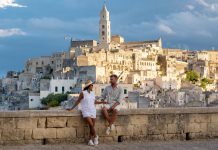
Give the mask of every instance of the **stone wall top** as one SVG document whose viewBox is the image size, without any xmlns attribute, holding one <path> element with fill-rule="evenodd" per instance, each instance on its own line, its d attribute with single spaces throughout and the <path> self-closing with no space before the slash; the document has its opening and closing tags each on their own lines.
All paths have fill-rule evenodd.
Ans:
<svg viewBox="0 0 218 150">
<path fill-rule="evenodd" d="M 198 108 L 194 107 L 196 108 L 166 108 L 150 109 L 152 108 L 146 109 L 137 109 L 125 110 L 121 110 L 119 113 L 120 116 L 131 115 L 141 115 L 152 114 L 156 115 L 161 114 L 203 114 L 218 113 L 218 108 L 214 108 L 204 107 Z M 63 117 L 80 116 L 81 114 L 81 112 L 76 110 L 74 111 L 69 112 L 64 110 L 29 110 L 27 111 L 0 111 L 0 118 L 16 118 L 35 117 L 58 117 L 65 116 Z M 98 111 L 97 115 L 101 115 L 101 113 L 102 112 Z"/>
</svg>

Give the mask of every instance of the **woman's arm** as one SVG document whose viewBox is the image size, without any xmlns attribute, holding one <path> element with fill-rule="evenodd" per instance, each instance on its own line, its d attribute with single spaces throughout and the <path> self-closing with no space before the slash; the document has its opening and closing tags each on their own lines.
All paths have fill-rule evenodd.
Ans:
<svg viewBox="0 0 218 150">
<path fill-rule="evenodd" d="M 69 111 L 74 109 L 76 106 L 77 108 L 77 106 L 81 101 L 83 98 L 83 93 L 81 92 L 78 99 L 75 103 L 73 107 L 69 109 L 66 110 L 70 110 Z"/>
</svg>

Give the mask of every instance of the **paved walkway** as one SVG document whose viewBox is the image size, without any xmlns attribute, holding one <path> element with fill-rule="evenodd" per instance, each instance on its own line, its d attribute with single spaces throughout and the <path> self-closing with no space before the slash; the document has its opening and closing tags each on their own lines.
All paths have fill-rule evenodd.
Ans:
<svg viewBox="0 0 218 150">
<path fill-rule="evenodd" d="M 36 145 L 16 146 L 8 146 L 0 147 L 0 150 L 144 150 L 142 149 L 151 150 L 218 150 L 218 140 L 211 140 L 207 141 L 195 141 L 183 142 L 179 141 L 167 142 L 150 142 L 134 143 L 136 142 L 129 143 L 125 143 L 105 144 L 101 144 L 99 145 L 94 147 L 90 147 L 85 145 L 48 145 L 42 146 Z"/>
</svg>

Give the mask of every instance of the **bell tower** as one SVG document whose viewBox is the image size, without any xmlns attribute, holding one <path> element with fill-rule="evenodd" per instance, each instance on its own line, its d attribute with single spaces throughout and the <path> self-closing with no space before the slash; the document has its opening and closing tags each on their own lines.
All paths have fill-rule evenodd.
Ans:
<svg viewBox="0 0 218 150">
<path fill-rule="evenodd" d="M 99 30 L 99 41 L 100 47 L 106 50 L 108 50 L 110 46 L 109 47 L 111 40 L 111 28 L 110 17 L 109 12 L 106 7 L 106 5 L 104 5 L 102 10 L 100 14 Z"/>
</svg>

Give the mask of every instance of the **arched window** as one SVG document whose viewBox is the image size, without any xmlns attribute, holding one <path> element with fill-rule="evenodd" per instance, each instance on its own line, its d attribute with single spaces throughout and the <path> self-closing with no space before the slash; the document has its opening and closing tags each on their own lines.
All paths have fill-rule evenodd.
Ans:
<svg viewBox="0 0 218 150">
<path fill-rule="evenodd" d="M 106 35 L 105 34 L 104 30 L 103 32 L 102 30 L 102 36 Z"/>
</svg>

